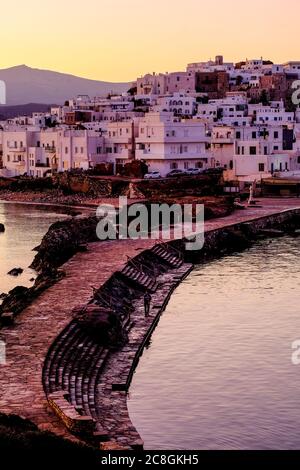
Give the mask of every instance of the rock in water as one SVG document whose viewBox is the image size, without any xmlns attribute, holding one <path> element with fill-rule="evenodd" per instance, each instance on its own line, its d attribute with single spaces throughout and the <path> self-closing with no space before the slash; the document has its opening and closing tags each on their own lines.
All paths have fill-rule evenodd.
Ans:
<svg viewBox="0 0 300 470">
<path fill-rule="evenodd" d="M 25 287 L 21 286 L 17 286 L 12 290 L 9 293 L 3 301 L 3 302 L 0 309 L 0 313 L 11 312 L 17 313 L 22 310 L 23 306 L 25 303 L 27 294 L 28 294 L 29 289 Z"/>
<path fill-rule="evenodd" d="M 5 228 L 4 224 L 0 223 L 0 233 L 4 233 L 5 232 Z"/>
<path fill-rule="evenodd" d="M 18 276 L 22 274 L 23 273 L 23 269 L 21 268 L 16 268 L 12 269 L 12 270 L 8 272 L 8 275 L 17 277 Z"/>
</svg>

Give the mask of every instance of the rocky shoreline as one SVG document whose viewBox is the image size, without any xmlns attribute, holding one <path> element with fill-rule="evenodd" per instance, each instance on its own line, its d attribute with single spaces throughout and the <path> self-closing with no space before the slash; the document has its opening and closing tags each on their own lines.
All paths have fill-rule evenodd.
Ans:
<svg viewBox="0 0 300 470">
<path fill-rule="evenodd" d="M 40 245 L 35 250 L 37 253 L 30 267 L 35 270 L 38 274 L 33 286 L 28 288 L 20 286 L 17 287 L 3 297 L 3 301 L 0 307 L 0 324 L 7 325 L 12 324 L 15 317 L 46 289 L 54 284 L 64 276 L 64 272 L 58 268 L 79 252 L 85 251 L 87 243 L 96 242 L 100 242 L 97 237 L 96 230 L 98 219 L 94 216 L 87 216 L 75 217 L 81 215 L 79 206 L 73 207 L 66 207 L 62 205 L 61 210 L 73 218 L 54 223 L 45 235 Z M 229 215 L 233 212 L 233 205 L 230 198 L 214 197 L 196 198 L 191 196 L 182 198 L 176 202 L 180 204 L 195 204 L 199 203 L 204 204 L 205 210 L 205 218 L 208 220 Z M 175 201 L 169 198 L 163 198 L 144 202 L 149 205 L 152 202 L 172 205 Z M 18 202 L 22 202 L 22 196 L 27 195 L 27 192 L 11 193 L 18 196 Z M 2 189 L 0 196 L 4 195 Z M 56 200 L 51 203 L 58 204 Z M 36 197 L 34 202 L 37 203 Z"/>
<path fill-rule="evenodd" d="M 96 197 L 87 196 L 80 194 L 66 194 L 61 190 L 56 190 L 51 189 L 43 191 L 22 191 L 18 192 L 11 190 L 0 190 L 0 200 L 10 202 L 44 204 L 54 205 L 69 206 L 92 208 L 96 207 L 103 202 L 103 198 L 94 196 Z"/>
<path fill-rule="evenodd" d="M 44 291 L 60 280 L 64 275 L 64 271 L 58 268 L 76 253 L 86 249 L 86 243 L 97 241 L 96 232 L 96 227 L 97 221 L 96 217 L 84 217 L 82 218 L 73 218 L 58 222 L 52 225 L 44 237 L 39 247 L 35 247 L 37 252 L 31 266 L 38 274 L 32 287 L 17 286 L 6 295 L 2 297 L 3 301 L 0 307 L 0 326 L 12 324 L 16 316 L 29 305 Z"/>
</svg>

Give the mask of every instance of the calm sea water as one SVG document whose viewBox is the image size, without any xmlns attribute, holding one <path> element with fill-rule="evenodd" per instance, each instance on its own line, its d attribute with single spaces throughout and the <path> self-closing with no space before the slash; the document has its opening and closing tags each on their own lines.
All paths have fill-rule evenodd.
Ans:
<svg viewBox="0 0 300 470">
<path fill-rule="evenodd" d="M 271 242 L 263 242 L 247 251 L 197 268 L 176 291 L 154 334 L 150 348 L 144 353 L 134 378 L 130 391 L 129 408 L 132 420 L 142 436 L 147 449 L 300 449 L 300 366 L 293 366 L 291 360 L 292 342 L 300 337 L 300 239 L 285 238 Z"/>
<path fill-rule="evenodd" d="M 51 224 L 58 220 L 66 218 L 66 215 L 57 213 L 53 207 L 17 204 L 0 202 L 0 222 L 4 223 L 6 230 L 4 234 L 0 233 L 0 293 L 6 293 L 18 285 L 28 286 L 32 285 L 31 278 L 36 277 L 36 273 L 28 268 L 36 254 L 32 250 L 39 244 Z M 16 267 L 24 269 L 24 273 L 17 278 L 7 275 L 8 271 Z"/>
</svg>

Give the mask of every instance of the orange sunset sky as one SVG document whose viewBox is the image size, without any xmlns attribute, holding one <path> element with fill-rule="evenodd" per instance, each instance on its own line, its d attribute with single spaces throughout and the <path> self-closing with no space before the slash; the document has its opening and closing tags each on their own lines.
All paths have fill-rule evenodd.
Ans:
<svg viewBox="0 0 300 470">
<path fill-rule="evenodd" d="M 299 32 L 300 0 L 252 0 L 248 2 L 237 0 L 96 0 L 83 1 L 79 0 L 17 0 L 1 2 L 1 18 L 0 37 L 1 43 L 0 68 L 23 64 L 34 67 L 49 69 L 101 80 L 116 81 L 129 81 L 147 72 L 160 72 L 184 70 L 188 62 L 207 60 L 218 54 L 223 54 L 226 61 L 235 61 L 262 57 L 278 62 L 300 59 Z"/>
</svg>

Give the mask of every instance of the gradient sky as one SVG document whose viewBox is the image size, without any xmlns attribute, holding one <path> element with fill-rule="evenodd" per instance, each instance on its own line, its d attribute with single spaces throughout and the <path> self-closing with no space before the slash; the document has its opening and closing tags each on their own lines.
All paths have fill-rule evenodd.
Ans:
<svg viewBox="0 0 300 470">
<path fill-rule="evenodd" d="M 160 72 L 184 70 L 188 62 L 207 60 L 218 54 L 223 54 L 226 61 L 237 61 L 247 58 L 258 58 L 262 56 L 277 62 L 300 59 L 299 32 L 300 0 L 253 0 L 249 2 L 238 0 L 89 0 L 26 0 L 6 1 L 0 11 L 1 16 L 0 39 L 1 43 L 0 68 L 23 64 L 34 67 L 60 71 L 95 79 L 114 81 L 128 81 L 148 72 Z"/>
</svg>

